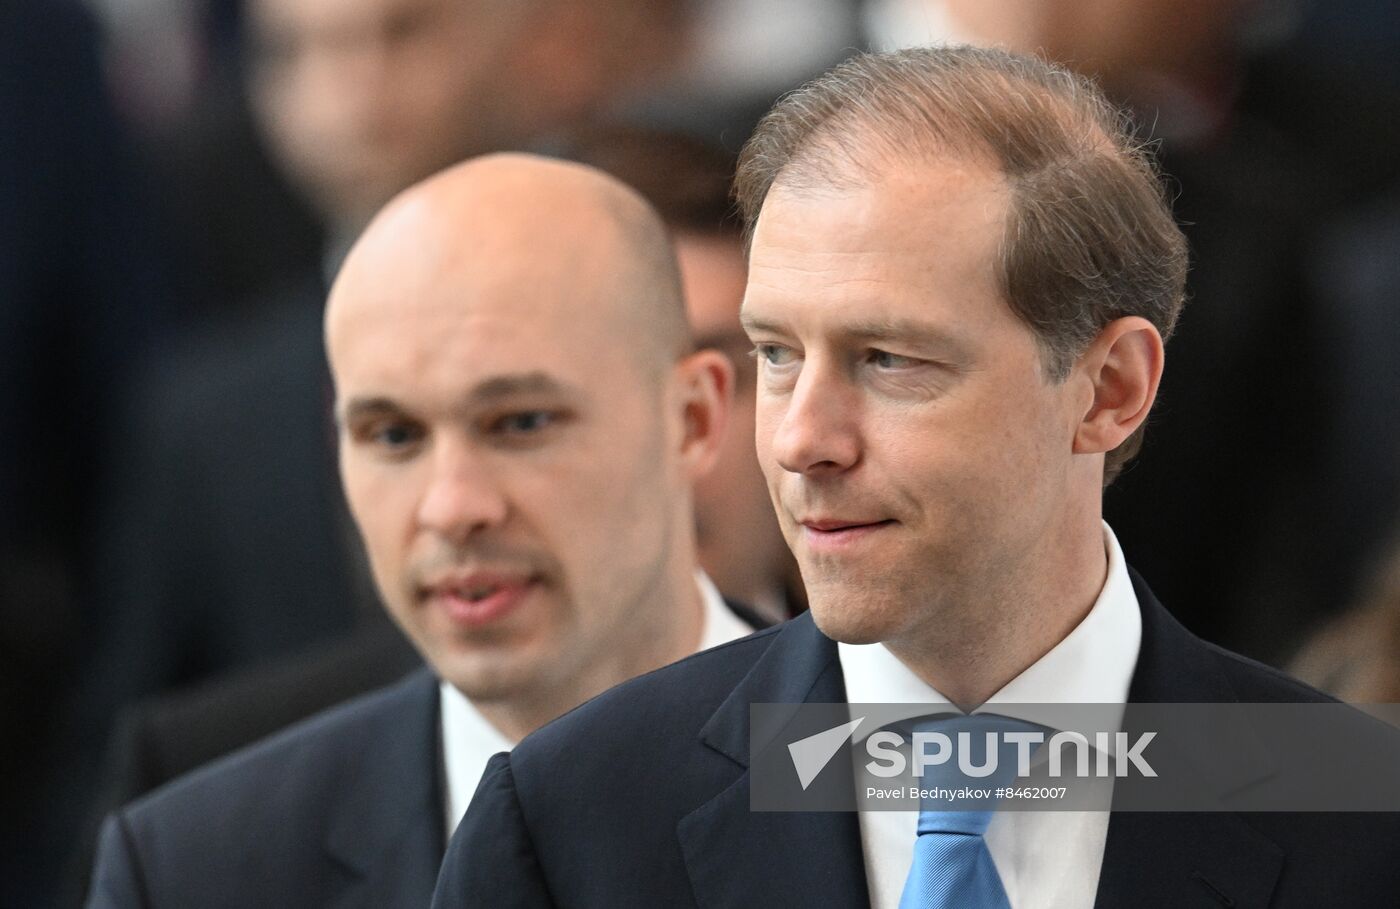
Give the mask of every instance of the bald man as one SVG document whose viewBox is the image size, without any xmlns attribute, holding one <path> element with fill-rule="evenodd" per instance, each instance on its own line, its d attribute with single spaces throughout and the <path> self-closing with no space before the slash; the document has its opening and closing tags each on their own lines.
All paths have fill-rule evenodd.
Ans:
<svg viewBox="0 0 1400 909">
<path fill-rule="evenodd" d="M 184 778 L 111 816 L 104 827 L 90 906 L 427 906 L 444 848 L 490 756 L 584 700 L 630 677 L 750 632 L 757 620 L 725 602 L 697 567 L 690 486 L 716 459 L 732 383 L 731 364 L 715 351 L 691 352 L 674 257 L 657 217 L 635 193 L 588 167 L 504 154 L 465 163 L 412 188 L 381 212 L 352 250 L 331 292 L 325 331 L 335 383 L 342 480 L 384 604 L 431 667 Z"/>
</svg>

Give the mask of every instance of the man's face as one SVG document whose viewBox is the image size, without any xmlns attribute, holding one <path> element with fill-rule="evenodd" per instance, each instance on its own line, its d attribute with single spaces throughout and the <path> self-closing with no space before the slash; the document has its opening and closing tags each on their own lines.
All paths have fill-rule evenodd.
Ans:
<svg viewBox="0 0 1400 909">
<path fill-rule="evenodd" d="M 485 250 L 477 257 L 425 248 L 379 288 L 341 306 L 327 331 L 342 424 L 341 465 L 343 482 L 386 606 L 440 674 L 478 702 L 506 696 L 528 698 L 531 689 L 577 683 L 617 653 L 640 652 L 655 632 L 641 604 L 657 600 L 672 543 L 674 506 L 686 482 L 665 439 L 675 430 L 662 406 L 664 377 L 654 376 L 608 313 L 619 292 L 602 261 L 560 253 L 527 261 L 518 250 Z"/>
<path fill-rule="evenodd" d="M 683 233 L 675 238 L 688 315 L 697 346 L 718 349 L 732 359 L 736 370 L 735 393 L 730 420 L 715 467 L 696 483 L 697 539 L 701 564 L 725 593 L 740 599 L 780 593 L 790 557 L 767 495 L 765 481 L 757 461 L 754 446 L 754 361 L 749 354 L 751 347 L 738 319 L 746 280 L 746 266 L 739 238 L 725 235 L 707 236 Z"/>
<path fill-rule="evenodd" d="M 825 633 L 843 641 L 872 642 L 928 635 L 946 616 L 977 616 L 1004 577 L 1013 573 L 1052 526 L 1066 499 L 1075 418 L 1063 386 L 1045 380 L 1035 337 L 1001 299 L 994 271 L 1009 195 L 1001 178 L 978 165 L 946 161 L 916 168 L 858 189 L 811 193 L 777 185 L 766 200 L 753 242 L 743 320 L 759 350 L 756 446 L 783 531 L 799 563 L 815 619 Z"/>
<path fill-rule="evenodd" d="M 340 229 L 355 229 L 395 193 L 421 178 L 476 151 L 491 147 L 494 101 L 501 94 L 489 86 L 509 43 L 511 19 L 478 0 L 251 0 L 250 17 L 253 36 L 252 95 L 264 129 L 279 160 L 294 181 Z"/>
</svg>

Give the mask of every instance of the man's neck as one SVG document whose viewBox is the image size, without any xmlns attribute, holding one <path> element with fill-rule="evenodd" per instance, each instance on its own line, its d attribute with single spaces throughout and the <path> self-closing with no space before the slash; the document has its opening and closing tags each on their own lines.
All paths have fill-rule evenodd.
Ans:
<svg viewBox="0 0 1400 909">
<path fill-rule="evenodd" d="M 1108 562 L 1101 525 L 1096 525 L 1094 533 L 1077 535 L 1075 544 L 1056 544 L 1057 556 L 1049 570 L 1032 572 L 986 588 L 974 602 L 940 616 L 931 630 L 885 641 L 885 647 L 919 677 L 965 711 L 980 706 L 1056 646 L 1076 628 L 1094 606 L 1107 580 Z"/>
</svg>

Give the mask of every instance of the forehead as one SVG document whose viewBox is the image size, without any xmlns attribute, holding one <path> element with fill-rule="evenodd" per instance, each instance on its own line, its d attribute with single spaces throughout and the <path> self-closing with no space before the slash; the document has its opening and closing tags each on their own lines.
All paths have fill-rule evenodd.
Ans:
<svg viewBox="0 0 1400 909">
<path fill-rule="evenodd" d="M 540 374 L 585 392 L 620 396 L 641 383 L 624 378 L 636 358 L 630 355 L 629 338 L 608 288 L 586 273 L 576 273 L 571 284 L 557 268 L 476 268 L 468 261 L 436 270 L 407 266 L 392 275 L 344 290 L 334 305 L 326 337 L 339 396 L 370 394 L 387 396 L 417 407 L 449 407 L 479 384 L 504 375 Z"/>
<path fill-rule="evenodd" d="M 997 274 L 1010 191 L 1000 175 L 986 166 L 951 160 L 884 172 L 847 189 L 814 189 L 776 184 L 768 195 L 754 231 L 744 318 L 833 319 L 890 316 L 940 319 L 974 327 L 979 320 L 999 321 L 1012 313 L 1002 301 Z"/>
</svg>

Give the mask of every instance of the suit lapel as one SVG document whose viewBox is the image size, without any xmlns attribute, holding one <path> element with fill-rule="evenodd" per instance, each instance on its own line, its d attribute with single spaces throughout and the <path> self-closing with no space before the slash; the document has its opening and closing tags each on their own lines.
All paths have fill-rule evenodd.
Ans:
<svg viewBox="0 0 1400 909">
<path fill-rule="evenodd" d="M 850 812 L 808 813 L 755 812 L 750 810 L 749 737 L 751 703 L 843 703 L 846 695 L 835 644 L 820 633 L 806 613 L 780 627 L 771 646 L 701 730 L 701 741 L 735 763 L 737 774 L 733 784 L 679 822 L 677 830 L 696 901 L 702 907 L 769 905 L 869 906 L 857 814 Z"/>
<path fill-rule="evenodd" d="M 426 669 L 414 673 L 397 687 L 393 697 L 378 710 L 375 723 L 367 724 L 357 752 L 344 777 L 340 796 L 329 815 L 324 846 L 328 858 L 349 876 L 332 905 L 338 908 L 429 904 L 445 847 L 444 813 L 437 679 Z"/>
<path fill-rule="evenodd" d="M 1239 815 L 1227 813 L 1114 812 L 1110 820 L 1096 902 L 1101 908 L 1141 905 L 1263 907 L 1268 904 L 1284 860 L 1279 846 L 1250 827 Z M 1232 703 L 1238 700 L 1209 649 L 1170 616 L 1135 572 L 1131 575 L 1143 618 L 1142 644 L 1129 695 L 1129 703 Z M 1249 746 L 1249 732 L 1241 730 L 1242 745 Z M 1197 759 L 1209 763 L 1209 755 Z"/>
</svg>

